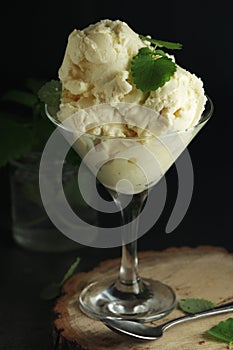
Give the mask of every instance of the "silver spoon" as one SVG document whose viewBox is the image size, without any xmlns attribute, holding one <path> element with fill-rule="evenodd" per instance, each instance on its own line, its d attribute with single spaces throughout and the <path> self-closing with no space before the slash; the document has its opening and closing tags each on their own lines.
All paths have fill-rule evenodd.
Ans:
<svg viewBox="0 0 233 350">
<path fill-rule="evenodd" d="M 107 318 L 101 320 L 107 327 L 119 333 L 134 337 L 139 339 L 148 340 L 154 340 L 160 338 L 167 329 L 171 327 L 179 324 L 185 322 L 190 321 L 204 317 L 225 313 L 233 311 L 233 302 L 229 302 L 231 303 L 224 304 L 211 309 L 210 309 L 190 315 L 185 316 L 177 318 L 155 327 L 146 325 L 140 323 L 135 321 Z"/>
</svg>

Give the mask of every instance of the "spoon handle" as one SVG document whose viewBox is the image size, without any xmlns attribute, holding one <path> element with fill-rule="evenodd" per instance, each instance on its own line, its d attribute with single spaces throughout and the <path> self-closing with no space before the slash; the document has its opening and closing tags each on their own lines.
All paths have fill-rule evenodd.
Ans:
<svg viewBox="0 0 233 350">
<path fill-rule="evenodd" d="M 169 321 L 162 325 L 162 330 L 164 331 L 171 327 L 181 323 L 197 319 L 214 315 L 230 312 L 232 311 L 233 313 L 233 302 L 231 302 L 226 304 L 225 304 L 200 312 L 194 314 L 181 317 Z"/>
</svg>

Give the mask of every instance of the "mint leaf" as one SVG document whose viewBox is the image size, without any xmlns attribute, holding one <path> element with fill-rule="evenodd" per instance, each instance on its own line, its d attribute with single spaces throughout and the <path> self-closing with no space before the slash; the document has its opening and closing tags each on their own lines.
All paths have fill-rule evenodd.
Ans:
<svg viewBox="0 0 233 350">
<path fill-rule="evenodd" d="M 32 151 L 42 151 L 47 140 L 54 129 L 52 124 L 45 115 L 44 108 L 44 102 L 41 102 L 37 93 L 40 89 L 40 96 L 48 102 L 56 105 L 56 107 L 52 106 L 51 108 L 56 112 L 60 103 L 61 87 L 60 82 L 54 80 L 45 84 L 44 81 L 33 79 L 27 79 L 23 90 L 13 89 L 3 94 L 0 99 L 3 103 L 0 113 L 0 136 L 1 140 L 0 159 L 0 166 L 4 166 L 8 163 L 21 158 L 27 155 Z"/>
<path fill-rule="evenodd" d="M 138 57 L 136 56 L 138 55 L 143 56 L 143 55 L 148 56 L 146 55 L 153 56 L 154 52 L 155 51 L 148 47 L 144 47 L 140 49 L 139 50 L 138 54 L 134 57 Z"/>
<path fill-rule="evenodd" d="M 56 107 L 58 109 L 59 107 L 61 95 L 62 87 L 61 82 L 57 80 L 52 80 L 48 82 L 47 82 L 39 89 L 38 94 L 39 99 L 44 103 L 52 107 Z"/>
<path fill-rule="evenodd" d="M 176 64 L 172 60 L 167 57 L 162 57 L 154 59 L 152 50 L 148 49 L 150 52 L 146 53 L 145 48 L 141 48 L 138 53 L 132 60 L 131 65 L 131 69 L 134 82 L 137 88 L 144 92 L 154 91 L 165 84 L 176 71 Z"/>
<path fill-rule="evenodd" d="M 232 349 L 233 343 L 233 318 L 228 318 L 227 320 L 223 321 L 222 321 L 215 326 L 210 329 L 207 333 L 213 336 L 218 339 L 228 342 L 228 348 L 231 349 Z"/>
<path fill-rule="evenodd" d="M 215 306 L 213 302 L 204 299 L 192 298 L 187 298 L 179 301 L 179 306 L 183 311 L 187 313 L 192 314 L 213 308 Z"/>
<path fill-rule="evenodd" d="M 40 294 L 40 298 L 47 301 L 50 300 L 52 300 L 59 296 L 61 292 L 61 290 L 64 284 L 74 273 L 80 261 L 80 258 L 78 257 L 65 274 L 61 281 L 62 282 L 56 283 L 58 282 L 53 282 L 51 283 L 42 290 Z"/>
<path fill-rule="evenodd" d="M 154 91 L 163 86 L 166 82 L 170 80 L 171 76 L 175 73 L 176 69 L 176 65 L 167 55 L 163 50 L 157 49 L 157 47 L 164 47 L 168 49 L 181 49 L 182 47 L 181 43 L 176 43 L 165 41 L 153 39 L 146 36 L 140 35 L 141 40 L 148 41 L 155 46 L 145 47 L 141 48 L 136 56 L 134 56 L 131 62 L 131 70 L 133 81 L 138 89 L 144 92 Z M 160 56 L 159 58 L 155 56 Z"/>
<path fill-rule="evenodd" d="M 61 288 L 65 282 L 72 276 L 75 270 L 80 262 L 80 258 L 78 257 L 76 260 L 70 267 L 64 276 L 61 282 L 60 283 Z"/>
<path fill-rule="evenodd" d="M 164 56 L 162 57 L 167 57 L 166 53 L 162 50 L 158 49 L 156 49 L 155 51 L 154 49 L 154 54 L 157 55 Z"/>
<path fill-rule="evenodd" d="M 156 46 L 160 47 L 164 47 L 168 49 L 182 49 L 182 44 L 178 43 L 177 43 L 166 41 L 159 40 L 147 37 L 148 36 L 139 35 L 140 39 L 144 41 L 148 41 Z"/>
<path fill-rule="evenodd" d="M 8 102 L 12 102 L 20 104 L 30 108 L 33 108 L 34 106 L 38 101 L 36 96 L 32 93 L 22 91 L 18 90 L 11 90 L 7 92 L 1 97 L 2 102 L 3 101 Z"/>
<path fill-rule="evenodd" d="M 31 150 L 33 146 L 34 142 L 34 138 L 29 123 L 27 126 L 21 123 L 11 120 L 1 118 L 0 129 L 0 137 L 1 141 L 0 154 L 0 166 L 4 166 L 9 162 L 27 155 Z"/>
</svg>

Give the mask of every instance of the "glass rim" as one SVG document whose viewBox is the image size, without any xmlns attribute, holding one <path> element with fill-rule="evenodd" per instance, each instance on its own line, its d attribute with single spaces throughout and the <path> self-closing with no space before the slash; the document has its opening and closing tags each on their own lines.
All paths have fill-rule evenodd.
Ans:
<svg viewBox="0 0 233 350">
<path fill-rule="evenodd" d="M 77 129 L 73 129 L 69 128 L 66 126 L 60 121 L 54 117 L 53 117 L 49 111 L 49 108 L 47 104 L 45 104 L 45 111 L 46 115 L 53 123 L 54 124 L 63 129 L 72 133 L 77 132 L 78 132 L 82 135 L 79 136 L 87 135 L 90 137 L 94 138 L 105 139 L 110 139 L 133 140 L 147 140 L 157 138 L 163 138 L 168 137 L 173 135 L 182 134 L 190 132 L 194 130 L 198 127 L 205 124 L 211 117 L 213 113 L 214 109 L 214 107 L 213 103 L 211 99 L 208 95 L 205 95 L 207 99 L 205 106 L 205 108 L 198 123 L 190 127 L 183 130 L 177 131 L 171 131 L 173 132 L 163 134 L 146 136 L 135 136 L 137 137 L 129 136 L 131 137 L 123 136 L 115 136 L 101 135 L 91 134 L 87 132 L 81 131 Z"/>
</svg>

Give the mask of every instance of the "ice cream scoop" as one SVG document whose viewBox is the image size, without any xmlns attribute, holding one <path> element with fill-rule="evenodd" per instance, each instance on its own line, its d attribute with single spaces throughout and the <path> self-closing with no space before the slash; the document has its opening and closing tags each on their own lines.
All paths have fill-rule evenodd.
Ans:
<svg viewBox="0 0 233 350">
<path fill-rule="evenodd" d="M 175 72 L 165 84 L 154 91 L 144 92 L 137 88 L 134 82 L 131 70 L 131 61 L 143 47 L 151 48 L 151 42 L 144 40 L 125 23 L 119 20 L 114 21 L 106 19 L 91 25 L 82 30 L 75 30 L 69 35 L 68 42 L 62 64 L 59 70 L 59 77 L 62 84 L 62 98 L 57 118 L 69 128 L 79 133 L 79 141 L 72 140 L 73 146 L 102 183 L 108 188 L 115 190 L 123 178 L 132 185 L 120 187 L 119 191 L 128 194 L 139 193 L 155 184 L 169 168 L 194 136 L 198 129 L 193 132 L 192 127 L 198 124 L 205 106 L 206 99 L 202 82 L 200 78 L 177 65 Z M 161 139 L 165 135 L 169 136 Z"/>
<path fill-rule="evenodd" d="M 131 61 L 141 47 L 150 46 L 149 42 L 141 40 L 140 36 L 136 33 L 125 23 L 119 20 L 114 21 L 106 19 L 91 25 L 82 30 L 74 30 L 69 36 L 64 58 L 59 71 L 59 76 L 63 88 L 62 101 L 58 115 L 59 120 L 62 121 L 76 111 L 85 108 L 98 104 L 107 103 L 111 105 L 120 102 L 132 103 L 146 106 L 154 111 L 153 117 L 162 121 L 167 127 L 162 133 L 170 132 L 170 128 L 179 131 L 184 130 L 198 123 L 205 106 L 206 99 L 202 82 L 200 78 L 177 65 L 176 71 L 169 81 L 155 91 L 143 92 L 134 85 L 131 72 Z M 130 133 L 139 136 L 145 136 L 150 129 L 149 125 L 145 125 L 141 128 L 135 127 L 131 128 L 130 121 L 134 123 L 134 118 L 139 118 L 136 114 L 124 122 L 126 126 L 122 133 L 126 136 Z M 92 130 L 92 134 L 119 136 L 119 131 L 114 127 L 115 135 L 111 129 L 98 128 L 97 130 Z M 151 131 L 156 135 L 161 134 L 161 129 Z"/>
</svg>

